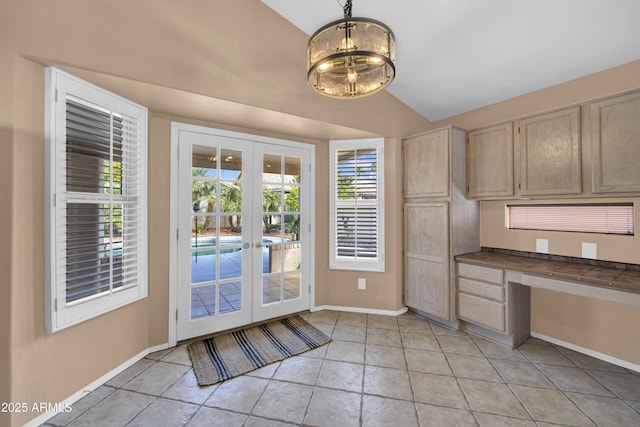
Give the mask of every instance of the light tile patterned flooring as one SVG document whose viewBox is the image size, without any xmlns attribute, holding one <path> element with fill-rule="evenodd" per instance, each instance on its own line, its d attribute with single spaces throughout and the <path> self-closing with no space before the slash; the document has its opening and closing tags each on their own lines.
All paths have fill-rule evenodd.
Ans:
<svg viewBox="0 0 640 427">
<path fill-rule="evenodd" d="M 515 351 L 463 332 L 451 331 L 410 313 L 395 317 L 328 311 L 302 315 L 333 339 L 330 344 L 217 385 L 201 388 L 197 386 L 185 345 L 151 354 L 74 404 L 72 412 L 59 414 L 47 422 L 47 426 L 274 426 L 297 425 L 330 426 L 540 426 L 640 426 L 640 374 L 601 361 L 536 339 L 530 339 Z"/>
</svg>

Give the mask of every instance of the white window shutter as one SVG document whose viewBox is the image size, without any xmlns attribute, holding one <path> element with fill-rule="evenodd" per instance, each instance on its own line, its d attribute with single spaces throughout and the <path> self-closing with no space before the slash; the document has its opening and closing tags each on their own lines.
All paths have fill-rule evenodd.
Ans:
<svg viewBox="0 0 640 427">
<path fill-rule="evenodd" d="M 53 332 L 144 297 L 147 293 L 147 213 L 146 208 L 147 112 L 145 108 L 54 68 L 48 68 L 47 73 L 47 147 L 49 186 L 47 194 L 48 222 L 47 267 L 49 271 L 47 285 L 48 310 L 47 317 L 47 331 Z"/>
<path fill-rule="evenodd" d="M 384 271 L 384 231 L 383 138 L 375 139 L 336 141 L 331 141 L 331 217 L 331 231 L 330 252 L 331 268 L 338 269 Z"/>
</svg>

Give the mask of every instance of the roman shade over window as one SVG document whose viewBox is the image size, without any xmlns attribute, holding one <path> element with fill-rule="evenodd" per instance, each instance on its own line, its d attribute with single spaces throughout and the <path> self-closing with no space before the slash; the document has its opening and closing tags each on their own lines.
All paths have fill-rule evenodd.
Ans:
<svg viewBox="0 0 640 427">
<path fill-rule="evenodd" d="M 47 201 L 47 263 L 48 271 L 47 294 L 47 331 L 53 332 L 144 297 L 147 293 L 147 214 L 146 203 L 147 109 L 54 68 L 47 68 Z"/>
<path fill-rule="evenodd" d="M 507 205 L 507 226 L 512 229 L 561 231 L 629 235 L 634 235 L 634 211 L 632 203 L 612 203 L 610 204 L 569 204 L 547 205 Z"/>
<path fill-rule="evenodd" d="M 384 258 L 383 254 L 384 242 L 383 226 L 384 222 L 383 171 L 383 147 L 384 139 L 374 139 L 339 141 L 331 141 L 331 172 L 331 216 L 330 267 L 336 269 L 384 271 Z"/>
</svg>

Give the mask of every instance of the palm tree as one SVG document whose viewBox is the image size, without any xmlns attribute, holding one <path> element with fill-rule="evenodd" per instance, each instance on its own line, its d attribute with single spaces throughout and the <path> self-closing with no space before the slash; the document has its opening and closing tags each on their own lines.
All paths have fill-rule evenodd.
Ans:
<svg viewBox="0 0 640 427">
<path fill-rule="evenodd" d="M 220 189 L 220 213 L 235 213 L 242 212 L 242 189 L 240 185 L 236 183 L 222 183 Z M 229 225 L 233 231 L 238 231 L 241 227 L 241 218 L 237 215 L 231 215 L 229 218 Z"/>
<path fill-rule="evenodd" d="M 263 212 L 279 212 L 281 204 L 281 192 L 270 188 L 263 188 Z M 273 215 L 266 215 L 265 218 L 268 223 L 264 223 L 267 227 L 273 223 Z"/>
<path fill-rule="evenodd" d="M 196 179 L 192 181 L 192 206 L 198 202 L 201 213 L 211 213 L 215 212 L 216 196 L 216 183 L 202 179 Z M 207 173 L 207 169 L 203 168 L 192 168 L 192 177 L 205 177 Z M 210 216 L 206 216 L 200 228 L 199 233 L 209 229 L 211 220 L 214 219 Z"/>
<path fill-rule="evenodd" d="M 300 186 L 292 186 L 290 191 L 285 198 L 285 211 L 291 215 L 285 215 L 285 228 L 286 232 L 292 234 L 294 240 L 298 240 L 300 228 L 299 198 Z M 293 183 L 298 183 L 297 179 L 294 179 Z"/>
</svg>

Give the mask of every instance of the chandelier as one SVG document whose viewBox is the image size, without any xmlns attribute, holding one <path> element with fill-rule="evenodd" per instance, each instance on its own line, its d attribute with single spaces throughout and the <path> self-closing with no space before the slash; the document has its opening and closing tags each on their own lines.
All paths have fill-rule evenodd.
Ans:
<svg viewBox="0 0 640 427">
<path fill-rule="evenodd" d="M 352 98 L 365 96 L 378 92 L 390 84 L 395 76 L 395 38 L 390 28 L 381 22 L 366 18 L 351 18 L 352 0 L 346 0 L 344 7 L 344 18 L 325 25 L 314 33 L 307 44 L 307 79 L 310 86 L 321 95 L 336 98 Z"/>
</svg>

